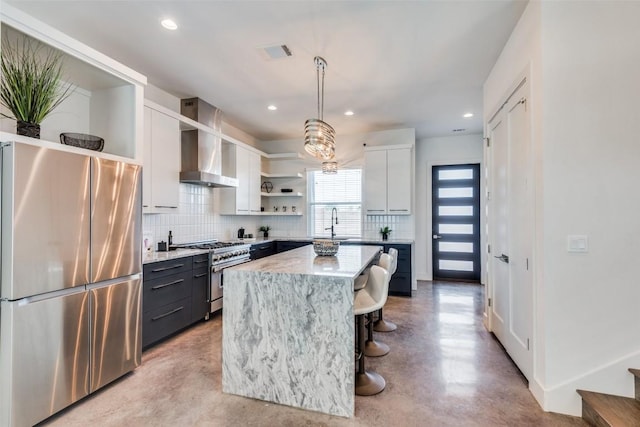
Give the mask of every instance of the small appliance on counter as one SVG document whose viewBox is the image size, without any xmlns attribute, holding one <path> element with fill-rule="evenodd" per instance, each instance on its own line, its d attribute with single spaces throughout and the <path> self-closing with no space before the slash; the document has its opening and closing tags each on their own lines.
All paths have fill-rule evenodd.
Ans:
<svg viewBox="0 0 640 427">
<path fill-rule="evenodd" d="M 241 227 L 241 228 L 238 229 L 237 236 L 238 239 L 243 239 L 244 237 L 244 235 L 245 229 Z"/>
</svg>

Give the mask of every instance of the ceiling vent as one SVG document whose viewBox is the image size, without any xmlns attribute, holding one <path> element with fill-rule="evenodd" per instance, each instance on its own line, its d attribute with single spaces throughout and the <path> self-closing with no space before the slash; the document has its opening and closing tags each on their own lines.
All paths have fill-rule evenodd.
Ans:
<svg viewBox="0 0 640 427">
<path fill-rule="evenodd" d="M 258 50 L 260 50 L 265 58 L 270 60 L 286 58 L 292 56 L 292 53 L 288 46 L 284 44 L 277 44 L 279 45 L 274 45 L 259 47 Z"/>
<path fill-rule="evenodd" d="M 467 130 L 464 128 L 458 128 L 456 129 L 451 130 L 455 133 L 458 132 L 463 132 Z"/>
</svg>

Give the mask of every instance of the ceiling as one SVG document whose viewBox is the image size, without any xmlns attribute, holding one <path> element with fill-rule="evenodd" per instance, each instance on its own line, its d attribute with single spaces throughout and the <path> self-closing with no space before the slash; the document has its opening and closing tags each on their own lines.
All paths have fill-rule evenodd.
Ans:
<svg viewBox="0 0 640 427">
<path fill-rule="evenodd" d="M 113 1 L 56 1 L 2 0 L 147 76 L 148 82 L 178 97 L 199 97 L 223 110 L 225 121 L 264 141 L 302 137 L 305 119 L 317 117 L 316 67 L 313 58 L 319 55 L 326 59 L 324 119 L 336 129 L 336 136 L 388 129 L 413 127 L 418 138 L 482 132 L 482 85 L 526 5 L 526 0 L 412 1 Z M 268 59 L 262 47 L 283 44 L 290 49 L 292 56 L 281 59 Z M 168 31 L 159 24 L 164 17 L 171 17 L 178 25 L 177 31 Z M 270 103 L 279 107 L 275 112 L 267 109 Z M 354 116 L 344 116 L 345 110 L 354 110 Z M 471 119 L 461 117 L 468 112 L 475 114 Z"/>
</svg>

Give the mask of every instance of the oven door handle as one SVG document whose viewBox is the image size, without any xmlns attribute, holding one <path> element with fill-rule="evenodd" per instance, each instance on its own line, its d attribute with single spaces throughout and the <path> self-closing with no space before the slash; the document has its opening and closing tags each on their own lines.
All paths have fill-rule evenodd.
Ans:
<svg viewBox="0 0 640 427">
<path fill-rule="evenodd" d="M 217 273 L 221 272 L 224 268 L 227 268 L 249 262 L 252 260 L 250 258 L 234 261 L 220 265 L 214 266 L 212 268 L 212 273 Z"/>
</svg>

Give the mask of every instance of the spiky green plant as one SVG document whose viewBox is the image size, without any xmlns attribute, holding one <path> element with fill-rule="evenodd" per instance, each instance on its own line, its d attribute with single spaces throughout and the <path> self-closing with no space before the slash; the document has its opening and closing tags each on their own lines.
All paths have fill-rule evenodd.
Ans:
<svg viewBox="0 0 640 427">
<path fill-rule="evenodd" d="M 34 124 L 38 124 L 73 92 L 74 88 L 72 84 L 62 82 L 62 54 L 52 49 L 44 49 L 41 43 L 23 37 L 22 42 L 18 41 L 13 44 L 6 39 L 2 40 L 2 49 L 0 53 L 2 74 L 1 78 L 0 101 L 13 115 L 16 120 Z"/>
</svg>

